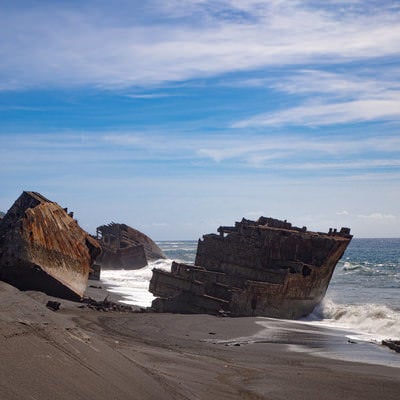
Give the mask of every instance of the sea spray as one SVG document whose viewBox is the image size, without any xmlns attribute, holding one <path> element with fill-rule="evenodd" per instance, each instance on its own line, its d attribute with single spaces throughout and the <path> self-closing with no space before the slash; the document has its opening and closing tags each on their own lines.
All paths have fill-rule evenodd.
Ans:
<svg viewBox="0 0 400 400">
<path fill-rule="evenodd" d="M 306 321 L 351 330 L 357 332 L 357 338 L 360 340 L 367 340 L 379 342 L 384 339 L 400 339 L 400 313 L 392 309 L 385 305 L 372 303 L 352 305 L 336 304 L 332 300 L 326 299 L 314 310 L 314 312 L 303 320 Z"/>
<path fill-rule="evenodd" d="M 101 279 L 109 288 L 107 289 L 111 292 L 117 293 L 123 297 L 121 301 L 126 304 L 137 305 L 143 307 L 149 307 L 155 298 L 148 290 L 153 268 L 158 268 L 167 271 L 171 270 L 172 260 L 188 263 L 194 263 L 197 245 L 197 241 L 163 241 L 161 242 L 156 242 L 169 259 L 162 259 L 149 263 L 146 267 L 136 270 L 103 270 L 101 273 Z"/>
<path fill-rule="evenodd" d="M 357 331 L 360 339 L 373 341 L 385 338 L 400 339 L 400 239 L 353 239 L 336 269 L 327 293 L 326 299 L 307 319 L 307 323 L 325 325 Z M 169 241 L 157 243 L 170 260 L 158 260 L 139 270 L 125 271 L 102 271 L 101 279 L 116 292 L 125 297 L 123 302 L 144 307 L 150 306 L 154 297 L 147 291 L 154 267 L 170 270 L 171 260 L 180 260 L 190 264 L 194 262 L 197 245 L 197 241 Z"/>
<path fill-rule="evenodd" d="M 170 271 L 172 260 L 166 259 L 154 261 L 143 268 L 135 270 L 105 270 L 101 271 L 101 279 L 107 286 L 108 291 L 119 294 L 122 298 L 121 302 L 127 304 L 136 305 L 142 307 L 149 307 L 155 298 L 148 290 L 153 268 L 158 268 L 166 271 Z"/>
</svg>

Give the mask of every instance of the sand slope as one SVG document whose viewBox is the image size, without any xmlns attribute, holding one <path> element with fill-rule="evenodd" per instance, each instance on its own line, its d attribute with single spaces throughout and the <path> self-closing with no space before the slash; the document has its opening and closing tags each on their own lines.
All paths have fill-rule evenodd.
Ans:
<svg viewBox="0 0 400 400">
<path fill-rule="evenodd" d="M 172 398 L 154 378 L 121 354 L 102 341 L 88 335 L 67 317 L 49 310 L 43 305 L 8 285 L 0 282 L 0 396 L 1 400 L 16 399 L 53 399 L 145 399 Z"/>
<path fill-rule="evenodd" d="M 10 286 L 0 282 L 0 396 L 1 400 L 18 399 L 125 399 L 157 400 L 172 399 L 342 399 L 373 399 L 398 400 L 400 392 L 400 369 L 320 358 L 304 353 L 292 353 L 283 343 L 261 343 L 245 346 L 228 346 L 218 344 L 218 340 L 253 335 L 259 328 L 252 318 L 220 318 L 203 315 L 183 315 L 100 312 L 78 308 L 79 304 L 63 301 L 61 310 L 57 312 L 50 311 L 45 306 L 48 296 L 38 293 L 22 293 Z"/>
</svg>

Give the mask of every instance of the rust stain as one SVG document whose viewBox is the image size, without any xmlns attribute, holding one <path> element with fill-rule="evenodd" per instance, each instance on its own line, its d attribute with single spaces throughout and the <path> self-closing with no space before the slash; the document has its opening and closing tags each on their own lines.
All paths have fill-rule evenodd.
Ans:
<svg viewBox="0 0 400 400">
<path fill-rule="evenodd" d="M 233 316 L 265 316 L 283 318 L 298 318 L 309 314 L 324 297 L 335 267 L 344 252 L 352 237 L 348 228 L 342 228 L 339 232 L 332 229 L 327 233 L 307 231 L 306 227 L 298 228 L 285 221 L 270 218 L 260 217 L 257 221 L 243 220 L 232 227 L 221 226 L 218 230 L 219 234 L 206 234 L 199 242 L 194 266 L 185 264 L 173 263 L 171 273 L 155 269 L 150 284 L 150 291 L 159 298 L 153 301 L 152 307 L 157 311 L 219 314 L 220 312 Z"/>
<path fill-rule="evenodd" d="M 76 298 L 82 297 L 87 285 L 89 270 L 95 259 L 102 252 L 96 240 L 83 230 L 68 212 L 56 203 L 49 200 L 35 192 L 23 192 L 0 222 L 0 279 L 6 281 L 23 290 L 31 289 L 40 290 L 56 296 Z"/>
</svg>

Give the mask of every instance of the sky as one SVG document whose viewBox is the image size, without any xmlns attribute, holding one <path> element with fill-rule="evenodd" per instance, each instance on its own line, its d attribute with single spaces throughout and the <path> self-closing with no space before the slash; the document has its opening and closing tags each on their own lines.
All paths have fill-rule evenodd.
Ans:
<svg viewBox="0 0 400 400">
<path fill-rule="evenodd" d="M 400 1 L 348 0 L 302 1 L 214 0 L 80 1 L 0 0 L 0 211 L 6 211 L 24 189 L 37 191 L 73 211 L 81 226 L 93 234 L 97 226 L 113 221 L 128 224 L 157 240 L 195 239 L 244 217 L 254 219 L 262 215 L 283 219 L 316 231 L 326 231 L 330 228 L 350 227 L 355 237 L 400 237 Z"/>
</svg>

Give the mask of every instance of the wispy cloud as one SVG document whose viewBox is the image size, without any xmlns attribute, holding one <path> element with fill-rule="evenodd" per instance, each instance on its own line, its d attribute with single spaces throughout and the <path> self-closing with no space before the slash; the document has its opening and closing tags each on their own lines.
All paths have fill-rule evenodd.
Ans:
<svg viewBox="0 0 400 400">
<path fill-rule="evenodd" d="M 371 160 L 370 158 L 360 161 L 350 161 L 346 159 L 341 162 L 317 162 L 311 163 L 307 162 L 294 164 L 286 163 L 280 167 L 284 169 L 311 170 L 323 170 L 348 169 L 368 169 L 391 168 L 395 168 L 400 167 L 400 159 L 388 160 L 389 159 L 381 160 Z"/>
<path fill-rule="evenodd" d="M 396 1 L 356 0 L 175 0 L 65 2 L 21 0 L 0 8 L 0 109 L 2 116 L 0 139 L 1 202 L 11 202 L 20 189 L 42 190 L 84 209 L 81 218 L 103 221 L 105 215 L 148 227 L 170 237 L 191 237 L 214 228 L 218 219 L 223 224 L 245 215 L 256 217 L 260 214 L 279 216 L 311 215 L 313 223 L 342 218 L 347 224 L 364 229 L 364 234 L 398 236 L 398 208 L 400 173 L 400 136 L 398 132 L 400 117 L 400 70 L 398 66 L 400 50 L 400 8 Z M 349 123 L 363 126 L 329 126 Z"/>
<path fill-rule="evenodd" d="M 320 70 L 303 70 L 297 71 L 287 76 L 283 76 L 279 79 L 264 81 L 264 83 L 269 83 L 269 86 L 279 91 L 291 94 L 315 94 L 338 98 L 365 96 L 376 98 L 384 98 L 400 89 L 400 69 L 387 68 L 383 68 L 379 71 L 361 70 L 358 75 L 353 72 L 337 73 Z M 385 76 L 390 73 L 390 76 Z"/>
<path fill-rule="evenodd" d="M 314 126 L 321 126 L 337 124 L 364 122 L 380 120 L 396 121 L 400 120 L 400 91 L 384 99 L 374 99 L 356 100 L 344 102 L 335 102 L 326 104 L 322 102 L 310 102 L 306 104 L 281 111 L 263 114 L 252 117 L 248 119 L 237 122 L 232 125 L 235 128 L 242 128 L 256 126 L 274 126 L 291 125 Z"/>
<path fill-rule="evenodd" d="M 215 137 L 207 142 L 207 146 L 198 148 L 198 155 L 209 157 L 217 162 L 234 158 L 263 157 L 263 161 L 276 158 L 280 156 L 286 161 L 300 154 L 319 154 L 330 158 L 326 162 L 332 166 L 337 166 L 337 164 L 332 162 L 332 156 L 354 156 L 373 151 L 395 154 L 400 150 L 400 137 L 387 135 L 388 136 L 378 138 L 374 137 L 369 137 L 357 139 L 338 137 L 313 136 L 312 140 L 306 135 L 282 135 L 263 137 L 265 136 L 255 136 L 244 138 L 237 137 L 228 139 Z M 398 160 L 387 160 L 389 159 L 373 160 L 369 159 L 364 162 L 357 162 L 360 167 L 374 164 L 383 166 L 388 164 L 397 165 Z M 351 164 L 357 165 L 356 161 L 352 159 Z"/>
<path fill-rule="evenodd" d="M 125 95 L 126 97 L 136 99 L 149 99 L 164 98 L 173 96 L 172 94 L 164 93 L 142 93 L 138 94 L 129 94 Z"/>
<path fill-rule="evenodd" d="M 272 135 L 268 137 L 255 135 L 245 137 L 239 136 L 229 136 L 210 134 L 196 135 L 190 138 L 184 134 L 169 133 L 165 135 L 159 132 L 113 132 L 98 134 L 88 133 L 57 135 L 1 135 L 0 142 L 3 153 L 0 162 L 2 168 L 20 169 L 25 168 L 30 170 L 34 168 L 42 169 L 44 165 L 58 165 L 64 169 L 66 161 L 76 164 L 84 163 L 86 167 L 114 163 L 114 167 L 144 162 L 148 165 L 164 162 L 167 169 L 169 164 L 183 163 L 192 167 L 204 168 L 208 166 L 214 168 L 240 168 L 246 170 L 255 169 L 278 172 L 284 174 L 291 171 L 298 173 L 327 173 L 335 174 L 344 171 L 351 171 L 355 175 L 361 173 L 392 173 L 400 168 L 400 137 L 387 135 L 379 137 L 353 138 L 314 136 L 312 141 L 305 135 Z"/>
<path fill-rule="evenodd" d="M 345 210 L 340 211 L 336 212 L 336 215 L 342 216 L 346 216 L 349 215 L 349 212 Z"/>
<path fill-rule="evenodd" d="M 2 61 L 0 69 L 3 90 L 48 85 L 93 85 L 110 88 L 127 87 L 133 85 L 142 86 L 209 76 L 235 71 L 241 71 L 280 65 L 297 65 L 304 63 L 345 62 L 387 56 L 396 56 L 400 50 L 399 11 L 383 4 L 369 12 L 352 4 L 344 4 L 339 8 L 311 1 L 189 1 L 182 2 L 168 1 L 164 2 L 153 0 L 144 4 L 122 2 L 120 7 L 114 5 L 91 8 L 85 3 L 77 7 L 49 2 L 33 8 L 26 4 L 23 11 L 10 7 L 0 12 L 2 23 L 0 28 Z"/>
<path fill-rule="evenodd" d="M 111 134 L 104 134 L 100 136 L 100 141 L 103 141 L 112 145 L 120 145 L 125 146 L 138 145 L 142 142 L 143 144 L 144 136 L 142 133 L 121 133 L 115 133 Z"/>
<path fill-rule="evenodd" d="M 383 221 L 389 221 L 396 220 L 397 218 L 395 215 L 391 214 L 386 214 L 379 212 L 375 212 L 367 215 L 358 215 L 358 218 L 364 219 L 364 220 Z"/>
<path fill-rule="evenodd" d="M 400 86 L 399 81 L 400 71 L 391 69 L 393 79 L 388 79 L 384 76 L 371 76 L 371 72 L 365 73 L 335 73 L 323 71 L 310 70 L 300 71 L 288 76 L 284 76 L 279 80 L 270 80 L 269 86 L 276 90 L 292 95 L 302 96 L 307 95 L 312 95 L 313 99 L 306 98 L 300 105 L 286 108 L 281 110 L 259 114 L 243 120 L 235 122 L 232 126 L 238 128 L 265 126 L 299 125 L 306 126 L 323 126 L 335 124 L 354 123 L 382 120 L 387 121 L 400 121 Z M 378 73 L 385 75 L 385 70 Z"/>
</svg>

